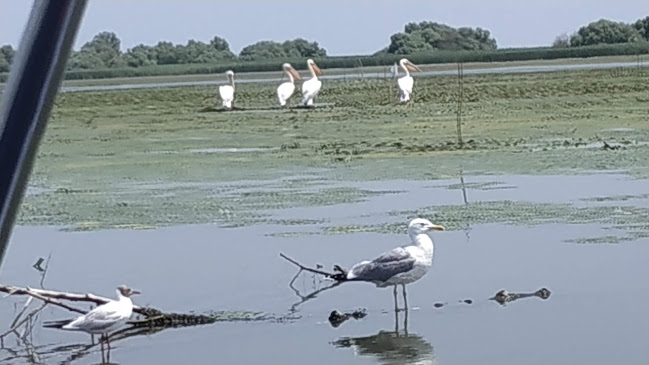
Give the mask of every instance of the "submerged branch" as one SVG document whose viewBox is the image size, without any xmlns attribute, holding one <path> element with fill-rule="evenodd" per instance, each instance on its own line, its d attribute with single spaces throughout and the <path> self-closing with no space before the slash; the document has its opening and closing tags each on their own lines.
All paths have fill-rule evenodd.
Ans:
<svg viewBox="0 0 649 365">
<path fill-rule="evenodd" d="M 325 277 L 333 279 L 339 282 L 347 281 L 347 271 L 338 265 L 334 265 L 334 269 L 335 273 L 332 273 L 308 267 L 301 264 L 295 260 L 290 258 L 282 253 L 280 253 L 280 257 L 281 257 L 292 263 L 297 266 L 302 270 L 322 275 L 326 276 Z"/>
<path fill-rule="evenodd" d="M 302 270 L 318 274 L 323 275 L 326 277 L 334 277 L 336 274 L 312 268 L 310 268 L 301 264 L 295 260 L 291 258 L 290 258 L 282 253 L 280 253 L 280 257 L 281 257 L 288 261 L 297 266 Z"/>
</svg>

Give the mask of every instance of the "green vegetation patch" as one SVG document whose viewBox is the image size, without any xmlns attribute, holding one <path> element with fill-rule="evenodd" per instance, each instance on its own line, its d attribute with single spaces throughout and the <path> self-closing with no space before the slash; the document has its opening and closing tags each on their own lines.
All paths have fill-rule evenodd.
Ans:
<svg viewBox="0 0 649 365">
<path fill-rule="evenodd" d="M 426 217 L 432 221 L 445 226 L 446 230 L 461 230 L 472 225 L 492 223 L 524 225 L 533 226 L 543 224 L 590 224 L 595 223 L 603 225 L 607 229 L 616 229 L 626 232 L 619 236 L 613 235 L 600 237 L 575 239 L 567 242 L 590 243 L 608 242 L 613 243 L 649 237 L 649 209 L 640 207 L 624 207 L 608 206 L 579 208 L 569 204 L 543 204 L 520 201 L 492 201 L 471 203 L 464 205 L 452 205 L 432 206 L 416 210 L 396 211 L 389 214 L 403 218 Z M 406 228 L 403 222 L 380 225 L 346 225 L 323 228 L 323 234 L 344 234 L 362 232 L 373 232 L 399 234 L 406 234 Z"/>
<path fill-rule="evenodd" d="M 458 91 L 456 77 L 416 77 L 413 103 L 399 106 L 395 80 L 326 80 L 317 103 L 328 105 L 314 110 L 276 108 L 275 84 L 238 84 L 235 112 L 219 112 L 216 87 L 193 87 L 66 93 L 58 96 L 38 156 L 19 220 L 19 224 L 56 225 L 85 230 L 112 228 L 142 229 L 167 225 L 216 222 L 225 225 L 272 221 L 269 210 L 358 202 L 377 194 L 391 194 L 334 185 L 330 181 L 359 181 L 404 179 L 425 180 L 455 178 L 461 169 L 466 174 L 576 174 L 615 170 L 641 178 L 649 177 L 649 124 L 647 120 L 649 87 L 647 68 L 465 76 L 462 112 L 462 145 L 456 132 Z"/>
</svg>

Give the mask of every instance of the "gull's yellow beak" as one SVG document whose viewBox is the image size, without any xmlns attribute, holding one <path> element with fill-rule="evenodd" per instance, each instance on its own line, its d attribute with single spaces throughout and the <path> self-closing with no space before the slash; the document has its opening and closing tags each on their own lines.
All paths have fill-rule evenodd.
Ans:
<svg viewBox="0 0 649 365">
<path fill-rule="evenodd" d="M 429 226 L 428 225 L 428 230 L 433 230 L 444 231 L 445 229 L 445 227 L 438 225 L 433 224 Z"/>
</svg>

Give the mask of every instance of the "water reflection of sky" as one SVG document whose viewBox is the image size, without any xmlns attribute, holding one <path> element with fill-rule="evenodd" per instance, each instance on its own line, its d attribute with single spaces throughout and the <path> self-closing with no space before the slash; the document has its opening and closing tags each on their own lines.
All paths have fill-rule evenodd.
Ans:
<svg viewBox="0 0 649 365">
<path fill-rule="evenodd" d="M 279 225 L 225 228 L 214 225 L 177 226 L 152 230 L 114 230 L 91 232 L 64 232 L 48 227 L 16 227 L 2 270 L 2 283 L 36 286 L 39 274 L 31 267 L 38 257 L 53 256 L 45 283 L 48 288 L 113 296 L 114 287 L 125 282 L 143 291 L 136 303 L 171 311 L 250 310 L 270 313 L 270 320 L 257 322 L 217 323 L 213 325 L 165 331 L 151 336 L 132 338 L 119 344 L 110 358 L 117 363 L 203 363 L 207 362 L 308 364 L 405 363 L 534 363 L 645 364 L 649 358 L 645 345 L 649 342 L 649 281 L 649 246 L 646 239 L 618 244 L 573 244 L 564 241 L 581 237 L 611 234 L 599 224 L 551 224 L 535 225 L 480 224 L 470 227 L 470 231 L 450 231 L 435 233 L 436 255 L 430 274 L 409 287 L 409 303 L 416 308 L 409 313 L 408 336 L 397 338 L 392 303 L 391 291 L 359 283 L 344 284 L 301 305 L 294 320 L 278 321 L 298 299 L 287 286 L 296 269 L 277 256 L 282 251 L 308 265 L 350 265 L 360 260 L 370 258 L 407 240 L 403 235 L 371 233 L 282 237 L 272 235 L 296 228 Z M 646 182 L 619 175 L 555 177 L 465 177 L 469 201 L 503 199 L 595 205 L 603 203 L 589 198 L 617 195 L 636 195 L 646 192 Z M 273 213 L 290 217 L 332 217 L 329 225 L 400 219 L 386 214 L 387 210 L 412 209 L 421 204 L 417 197 L 426 196 L 438 204 L 463 204 L 462 190 L 457 181 L 348 183 L 367 189 L 395 190 L 403 193 L 380 195 L 363 202 L 330 207 L 294 208 Z M 532 292 L 545 286 L 553 292 L 548 300 L 529 298 L 503 307 L 487 299 L 503 288 L 513 292 Z M 43 344 L 65 344 L 89 341 L 86 335 L 38 329 L 33 341 Z M 331 310 L 352 310 L 366 307 L 369 316 L 332 328 L 326 320 Z M 0 329 L 6 328 L 24 298 L 6 298 L 0 301 Z M 52 307 L 43 314 L 46 319 L 66 317 L 70 314 Z M 308 274 L 296 282 L 301 289 L 308 290 L 314 283 Z M 632 198 L 619 203 L 646 205 L 646 199 Z M 92 353 L 78 363 L 94 362 L 100 358 Z M 441 309 L 432 308 L 435 302 L 449 303 Z M 319 223 L 302 228 L 318 231 Z M 347 339 L 350 347 L 333 345 Z M 459 302 L 464 299 L 473 299 L 472 305 Z M 384 344 L 375 348 L 371 339 Z M 0 360 L 8 355 L 0 349 Z M 399 354 L 412 357 L 402 361 Z"/>
</svg>

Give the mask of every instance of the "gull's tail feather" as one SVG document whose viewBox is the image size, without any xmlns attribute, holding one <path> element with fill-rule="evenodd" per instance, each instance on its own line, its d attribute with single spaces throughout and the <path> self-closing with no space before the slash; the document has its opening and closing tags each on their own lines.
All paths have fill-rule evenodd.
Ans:
<svg viewBox="0 0 649 365">
<path fill-rule="evenodd" d="M 59 329 L 73 321 L 73 319 L 67 319 L 65 320 L 46 321 L 43 323 L 43 327 L 50 328 L 59 328 Z"/>
<path fill-rule="evenodd" d="M 331 278 L 337 281 L 346 281 L 348 280 L 347 275 L 347 270 L 344 269 L 338 265 L 334 265 L 333 269 L 336 273 L 332 275 L 328 276 Z"/>
</svg>

